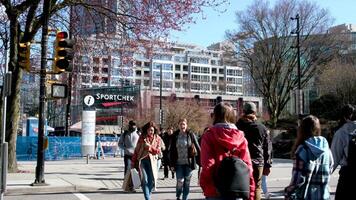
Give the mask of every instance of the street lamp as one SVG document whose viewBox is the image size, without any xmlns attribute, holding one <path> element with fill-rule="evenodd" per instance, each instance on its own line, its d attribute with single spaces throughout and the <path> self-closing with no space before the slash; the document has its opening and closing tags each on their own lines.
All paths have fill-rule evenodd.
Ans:
<svg viewBox="0 0 356 200">
<path fill-rule="evenodd" d="M 160 92 L 159 96 L 160 94 L 159 99 L 160 107 L 159 112 L 159 116 L 160 132 L 162 128 L 162 123 L 163 119 L 161 118 L 163 118 L 162 111 L 163 113 L 162 108 L 162 84 L 163 80 L 162 75 L 163 75 L 162 70 L 162 65 L 164 64 L 161 64 L 160 67 L 160 86 L 159 90 Z"/>
<path fill-rule="evenodd" d="M 297 103 L 298 105 L 297 110 L 298 116 L 301 116 L 303 113 L 303 92 L 301 86 L 301 75 L 300 56 L 300 25 L 299 21 L 300 17 L 298 13 L 295 17 L 291 17 L 290 19 L 292 20 L 296 20 L 297 22 L 296 26 L 296 30 L 292 31 L 291 34 L 296 34 L 297 38 L 297 45 L 295 46 L 293 46 L 293 48 L 297 48 L 297 66 L 298 82 L 297 99 Z"/>
</svg>

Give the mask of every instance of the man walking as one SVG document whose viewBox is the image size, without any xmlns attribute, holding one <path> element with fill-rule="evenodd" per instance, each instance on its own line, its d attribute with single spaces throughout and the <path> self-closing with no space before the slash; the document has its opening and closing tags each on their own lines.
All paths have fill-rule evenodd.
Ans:
<svg viewBox="0 0 356 200">
<path fill-rule="evenodd" d="M 345 122 L 336 132 L 333 138 L 331 148 L 332 153 L 334 160 L 333 170 L 335 170 L 339 164 L 341 167 L 339 174 L 339 178 L 338 182 L 335 196 L 335 200 L 339 200 L 348 199 L 354 195 L 354 183 L 356 176 L 355 170 L 350 164 L 350 159 L 356 159 L 354 158 L 348 157 L 349 153 L 349 143 L 353 134 L 356 134 L 356 121 L 354 121 L 356 116 L 352 116 L 356 109 L 353 106 L 348 104 L 342 108 L 341 114 L 345 120 Z"/>
<path fill-rule="evenodd" d="M 135 147 L 136 147 L 139 136 L 139 134 L 137 130 L 136 124 L 135 122 L 131 120 L 129 123 L 128 130 L 126 130 L 120 138 L 119 143 L 119 147 L 122 149 L 124 149 L 124 163 L 125 167 L 124 169 L 124 173 L 125 175 L 127 171 L 131 165 L 131 160 L 134 153 Z"/>
<path fill-rule="evenodd" d="M 261 123 L 257 122 L 257 118 L 256 114 L 257 112 L 257 108 L 255 104 L 251 102 L 246 102 L 243 107 L 244 114 L 238 121 L 236 125 L 238 129 L 243 131 L 246 139 L 248 142 L 248 146 L 252 162 L 253 170 L 253 176 L 255 183 L 255 200 L 261 200 L 262 184 L 262 175 L 269 175 L 270 172 L 271 162 L 272 145 L 268 129 Z"/>
</svg>

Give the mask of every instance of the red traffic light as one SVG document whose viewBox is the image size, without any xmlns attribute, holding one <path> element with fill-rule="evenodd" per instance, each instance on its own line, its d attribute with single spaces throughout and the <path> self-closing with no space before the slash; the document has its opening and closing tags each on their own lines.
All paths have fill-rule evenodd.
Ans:
<svg viewBox="0 0 356 200">
<path fill-rule="evenodd" d="M 56 37 L 61 39 L 65 39 L 68 38 L 68 33 L 63 31 L 61 32 L 57 32 Z"/>
</svg>

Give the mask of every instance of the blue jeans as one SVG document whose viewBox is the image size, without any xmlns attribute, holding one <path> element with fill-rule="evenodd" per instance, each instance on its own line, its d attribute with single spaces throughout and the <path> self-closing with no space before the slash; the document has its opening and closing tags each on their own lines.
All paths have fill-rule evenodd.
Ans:
<svg viewBox="0 0 356 200">
<path fill-rule="evenodd" d="M 151 163 L 149 159 L 143 159 L 141 162 L 142 178 L 141 186 L 144 194 L 145 200 L 150 200 L 150 196 L 154 185 L 154 179 L 152 170 Z"/>
<path fill-rule="evenodd" d="M 131 163 L 132 155 L 124 155 L 124 174 L 126 174 L 127 170 L 131 168 Z"/>
<path fill-rule="evenodd" d="M 176 165 L 176 178 L 177 182 L 176 189 L 176 197 L 179 198 L 183 192 L 183 200 L 187 200 L 187 198 L 189 193 L 190 181 L 192 175 L 192 171 L 189 165 Z"/>
<path fill-rule="evenodd" d="M 267 178 L 264 174 L 262 177 L 262 190 L 265 195 L 268 191 L 267 188 L 267 186 L 266 178 Z"/>
</svg>

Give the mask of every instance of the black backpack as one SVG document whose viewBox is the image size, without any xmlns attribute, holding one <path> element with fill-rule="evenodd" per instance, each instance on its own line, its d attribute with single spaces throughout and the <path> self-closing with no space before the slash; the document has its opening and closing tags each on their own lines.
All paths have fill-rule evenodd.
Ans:
<svg viewBox="0 0 356 200">
<path fill-rule="evenodd" d="M 237 149 L 233 149 L 232 151 L 228 151 L 228 156 L 223 158 L 223 159 L 218 167 L 217 171 L 216 182 L 216 187 L 219 192 L 223 198 L 237 198 L 248 199 L 250 194 L 250 183 L 249 168 L 247 164 L 242 160 L 236 156 L 232 155 Z"/>
</svg>

